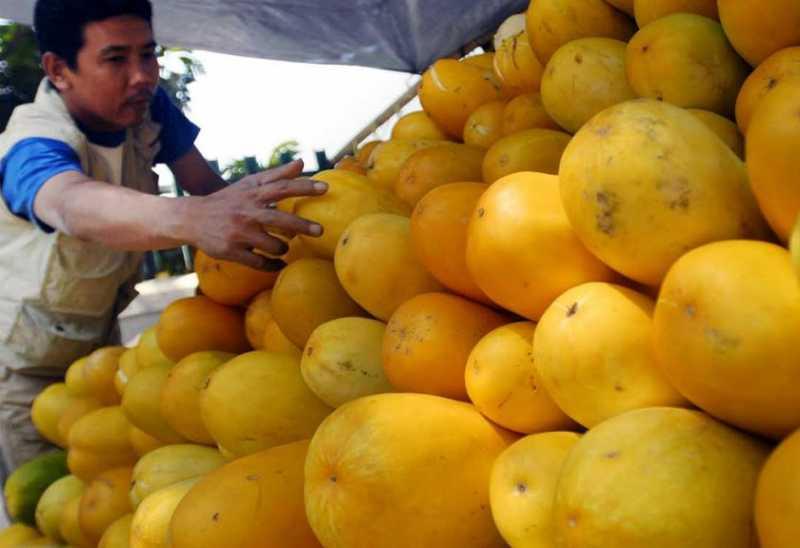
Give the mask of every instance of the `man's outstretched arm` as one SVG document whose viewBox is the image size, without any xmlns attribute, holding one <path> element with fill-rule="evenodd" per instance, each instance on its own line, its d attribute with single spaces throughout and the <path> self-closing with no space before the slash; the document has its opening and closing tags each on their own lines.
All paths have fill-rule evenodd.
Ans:
<svg viewBox="0 0 800 548">
<path fill-rule="evenodd" d="M 320 235 L 323 228 L 314 223 L 269 207 L 273 203 L 288 197 L 323 194 L 328 185 L 308 179 L 294 179 L 302 172 L 302 162 L 294 162 L 278 168 L 249 176 L 238 182 L 204 196 L 177 198 L 159 197 L 92 180 L 80 172 L 70 171 L 55 176 L 42 186 L 34 200 L 34 212 L 40 220 L 57 230 L 84 240 L 92 241 L 117 249 L 135 251 L 169 248 L 188 243 L 214 257 L 240 262 L 254 268 L 270 269 L 274 263 L 253 250 L 258 249 L 274 256 L 283 254 L 288 248 L 284 242 L 267 234 L 263 227 L 274 228 L 288 234 Z"/>
</svg>

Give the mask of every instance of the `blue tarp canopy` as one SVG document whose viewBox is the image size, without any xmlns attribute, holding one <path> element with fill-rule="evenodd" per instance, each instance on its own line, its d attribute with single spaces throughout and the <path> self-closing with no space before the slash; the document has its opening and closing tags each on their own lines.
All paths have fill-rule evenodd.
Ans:
<svg viewBox="0 0 800 548">
<path fill-rule="evenodd" d="M 529 0 L 153 0 L 155 15 L 154 25 L 157 38 L 161 44 L 255 57 L 309 63 L 357 65 L 419 73 L 440 57 L 453 54 L 465 45 L 494 31 L 505 18 L 526 9 Z M 31 24 L 34 0 L 1 0 L 0 17 Z"/>
</svg>

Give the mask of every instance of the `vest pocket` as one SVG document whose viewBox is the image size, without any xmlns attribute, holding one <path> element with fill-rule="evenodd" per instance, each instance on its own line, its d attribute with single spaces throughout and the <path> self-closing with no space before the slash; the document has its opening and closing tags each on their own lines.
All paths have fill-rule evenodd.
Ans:
<svg viewBox="0 0 800 548">
<path fill-rule="evenodd" d="M 128 280 L 139 266 L 134 254 L 118 251 L 60 234 L 51 256 L 42 288 L 41 301 L 47 309 L 60 313 L 85 315 L 97 318 L 107 316 L 114 306 L 119 289 Z"/>
<path fill-rule="evenodd" d="M 88 319 L 82 316 L 56 313 L 41 307 L 38 303 L 23 302 L 6 342 L 5 346 L 19 357 L 19 363 L 9 364 L 14 370 L 24 370 L 28 372 L 38 370 L 62 371 L 76 359 L 89 353 L 103 343 L 110 330 L 111 317 L 109 313 L 105 317 Z"/>
</svg>

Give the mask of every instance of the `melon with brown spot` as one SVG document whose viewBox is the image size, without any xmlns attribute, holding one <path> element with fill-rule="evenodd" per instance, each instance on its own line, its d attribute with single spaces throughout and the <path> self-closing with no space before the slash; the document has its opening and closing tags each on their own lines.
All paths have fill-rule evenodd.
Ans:
<svg viewBox="0 0 800 548">
<path fill-rule="evenodd" d="M 534 364 L 543 386 L 564 412 L 585 427 L 590 428 L 613 416 L 637 408 L 657 406 L 688 406 L 688 402 L 674 389 L 658 366 L 652 345 L 654 300 L 640 293 L 615 284 L 593 282 L 574 287 L 558 297 L 546 311 L 538 324 L 533 344 Z"/>
<path fill-rule="evenodd" d="M 706 548 L 710 547 L 749 548 L 754 547 L 753 503 L 758 472 L 769 452 L 767 444 L 715 421 L 701 412 L 675 408 L 655 407 L 627 412 L 604 422 L 591 430 L 574 445 L 561 469 L 554 503 L 555 547 L 603 548 L 612 546 L 630 548 Z"/>
<path fill-rule="evenodd" d="M 573 40 L 586 37 L 605 37 L 627 41 L 637 28 L 631 19 L 602 0 L 537 0 L 532 2 L 526 13 L 526 30 L 531 45 L 539 61 L 544 65 L 548 63 L 552 55 L 563 45 Z"/>
<path fill-rule="evenodd" d="M 763 61 L 747 78 L 740 89 L 736 104 L 736 121 L 742 133 L 746 134 L 751 119 L 764 97 L 784 81 L 800 79 L 800 47 L 789 47 L 776 52 Z"/>
<path fill-rule="evenodd" d="M 628 43 L 626 54 L 626 72 L 630 85 L 639 96 L 661 100 L 686 108 L 700 108 L 726 115 L 732 115 L 740 88 L 750 69 L 729 44 L 720 23 L 706 17 L 687 13 L 676 13 L 657 20 L 642 28 Z"/>
<path fill-rule="evenodd" d="M 494 77 L 490 61 L 488 69 L 475 65 L 476 61 L 448 59 L 442 59 L 437 61 L 423 73 L 419 96 L 423 108 L 439 126 L 452 138 L 458 139 L 462 137 L 466 120 L 473 111 L 485 103 L 504 98 L 499 83 L 492 80 Z M 492 76 L 487 78 L 487 71 Z"/>
<path fill-rule="evenodd" d="M 303 499 L 304 465 L 309 442 L 304 440 L 268 449 L 236 460 L 204 476 L 181 501 L 174 513 L 170 526 L 171 548 L 183 548 L 235 546 L 243 547 L 272 546 L 284 548 L 321 548 L 308 523 Z"/>
<path fill-rule="evenodd" d="M 751 191 L 744 165 L 726 145 L 696 117 L 682 109 L 656 100 L 634 100 L 617 105 L 598 114 L 575 135 L 563 155 L 559 176 L 562 202 L 572 228 L 590 251 L 614 269 L 639 282 L 649 285 L 658 285 L 673 262 L 687 251 L 711 241 L 739 238 L 767 238 L 769 233 Z"/>
<path fill-rule="evenodd" d="M 568 43 L 555 52 L 546 66 L 541 86 L 541 95 L 543 104 L 548 114 L 562 127 L 570 133 L 574 133 L 597 113 L 611 106 L 636 97 L 628 82 L 625 70 L 625 58 L 626 44 L 621 41 L 608 38 L 583 38 Z"/>
<path fill-rule="evenodd" d="M 552 548 L 555 541 L 553 502 L 560 470 L 569 452 L 581 436 L 572 432 L 548 432 L 527 436 L 517 441 L 500 454 L 493 465 L 490 482 L 490 495 L 492 514 L 500 532 L 509 545 L 530 548 Z"/>
<path fill-rule="evenodd" d="M 490 184 L 507 175 L 527 171 L 546 173 L 554 175 L 558 173 L 560 159 L 570 139 L 570 135 L 561 131 L 537 128 L 522 131 L 504 137 L 493 144 L 486 153 L 482 164 L 483 181 Z"/>
<path fill-rule="evenodd" d="M 546 129 L 561 130 L 561 128 L 550 116 L 545 109 L 539 92 L 534 92 L 520 95 L 510 100 L 506 105 L 503 112 L 502 135 L 506 136 L 529 129 Z"/>
<path fill-rule="evenodd" d="M 793 350 L 800 327 L 800 290 L 787 249 L 765 242 L 739 240 L 712 243 L 689 252 L 675 263 L 663 283 L 654 315 L 654 346 L 659 363 L 669 381 L 690 401 L 710 414 L 740 428 L 774 438 L 786 436 L 800 426 L 800 405 L 795 388 L 800 381 L 800 356 Z"/>
</svg>

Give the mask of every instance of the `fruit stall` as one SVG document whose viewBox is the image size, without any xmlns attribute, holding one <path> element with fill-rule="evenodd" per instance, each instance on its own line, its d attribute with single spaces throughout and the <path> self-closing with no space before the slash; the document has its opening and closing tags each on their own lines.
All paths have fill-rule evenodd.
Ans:
<svg viewBox="0 0 800 548">
<path fill-rule="evenodd" d="M 364 3 L 349 22 L 339 2 L 311 20 L 310 41 L 298 50 L 286 47 L 289 24 L 311 7 L 264 8 L 264 19 L 235 17 L 230 25 L 273 25 L 277 34 L 274 56 L 295 60 L 365 64 L 423 73 L 418 95 L 423 109 L 398 119 L 388 140 L 366 142 L 316 178 L 330 185 L 326 195 L 283 200 L 277 207 L 324 225 L 322 237 L 295 236 L 280 273 L 263 273 L 197 253 L 198 294 L 174 300 L 132 346 L 103 347 L 71 364 L 63 382 L 47 387 L 32 404 L 32 419 L 41 435 L 60 448 L 20 467 L 3 488 L 13 525 L 0 532 L 0 546 L 228 548 L 792 548 L 800 545 L 800 259 L 800 153 L 800 4 L 795 0 L 534 0 L 528 3 L 476 2 L 474 9 L 433 1 L 430 8 L 453 12 L 453 25 L 392 10 L 415 2 Z M 203 34 L 189 23 L 176 44 L 211 47 L 227 28 Z M 255 55 L 263 45 L 250 27 L 227 51 Z M 452 52 L 489 31 L 485 52 L 463 56 Z M 173 16 L 193 2 L 158 2 Z M 410 30 L 421 39 L 394 42 L 398 29 Z M 329 51 L 314 44 L 336 35 Z"/>
</svg>

